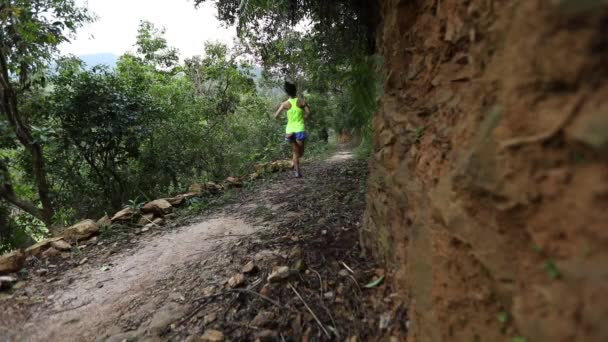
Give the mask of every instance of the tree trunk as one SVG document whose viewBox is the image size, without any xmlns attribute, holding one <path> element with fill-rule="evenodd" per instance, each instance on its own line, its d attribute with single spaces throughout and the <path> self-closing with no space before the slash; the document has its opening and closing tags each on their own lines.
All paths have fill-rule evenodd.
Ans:
<svg viewBox="0 0 608 342">
<path fill-rule="evenodd" d="M 13 188 L 10 181 L 10 175 L 8 169 L 8 167 L 4 161 L 0 159 L 0 179 L 3 183 L 0 183 L 0 198 L 2 198 L 8 202 L 35 217 L 43 221 L 44 221 L 44 215 L 42 210 L 32 203 L 19 199 L 14 192 Z"/>
<path fill-rule="evenodd" d="M 50 195 L 50 188 L 46 176 L 45 164 L 42 146 L 36 142 L 31 133 L 29 125 L 24 122 L 18 110 L 17 101 L 17 94 L 15 90 L 11 85 L 5 56 L 0 50 L 0 111 L 5 114 L 11 127 L 16 135 L 19 141 L 32 156 L 35 181 L 38 189 L 39 199 L 42 205 L 42 209 L 39 215 L 33 215 L 31 208 L 37 208 L 35 204 L 18 199 L 12 191 L 2 191 L 7 189 L 1 189 L 4 198 L 18 207 L 42 220 L 48 226 L 52 224 L 53 210 Z"/>
</svg>

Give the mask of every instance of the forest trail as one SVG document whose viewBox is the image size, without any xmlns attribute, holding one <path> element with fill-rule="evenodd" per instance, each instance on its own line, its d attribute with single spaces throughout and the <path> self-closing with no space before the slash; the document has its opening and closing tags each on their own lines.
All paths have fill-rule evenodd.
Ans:
<svg viewBox="0 0 608 342">
<path fill-rule="evenodd" d="M 112 330 L 114 324 L 124 318 L 124 314 L 135 317 L 147 317 L 158 303 L 153 296 L 154 288 L 158 283 L 172 276 L 175 270 L 190 262 L 205 260 L 210 264 L 210 269 L 202 271 L 201 277 L 212 277 L 215 271 L 213 265 L 215 253 L 221 254 L 227 252 L 222 248 L 224 241 L 258 231 L 264 227 L 250 225 L 240 219 L 224 213 L 215 218 L 206 219 L 202 222 L 160 235 L 142 239 L 136 248 L 126 250 L 111 257 L 104 264 L 108 266 L 91 265 L 71 270 L 61 277 L 68 279 L 75 279 L 73 283 L 65 288 L 61 288 L 46 298 L 51 298 L 48 307 L 37 314 L 23 326 L 22 337 L 29 340 L 42 341 L 93 340 L 98 336 Z M 142 306 L 132 307 L 132 302 L 142 302 Z M 154 330 L 154 325 L 147 328 Z"/>
<path fill-rule="evenodd" d="M 305 302 L 309 302 L 319 316 L 337 331 L 338 326 L 360 337 L 367 330 L 371 335 L 378 323 L 371 318 L 369 325 L 352 323 L 361 308 L 368 305 L 384 311 L 388 310 L 386 299 L 379 307 L 374 298 L 380 293 L 369 292 L 362 297 L 359 283 L 373 279 L 378 270 L 359 256 L 357 236 L 364 205 L 365 162 L 353 159 L 351 152 L 341 151 L 324 161 L 307 163 L 303 169 L 306 179 L 294 180 L 289 173 L 283 173 L 249 189 L 238 190 L 238 198 L 187 225 L 170 229 L 155 230 L 148 234 L 130 236 L 119 241 L 103 241 L 85 252 L 79 261 L 65 269 L 60 265 L 41 265 L 24 285 L 1 305 L 10 304 L 4 314 L 0 313 L 0 326 L 9 328 L 0 332 L 3 341 L 121 341 L 197 339 L 212 327 L 226 334 L 226 338 L 252 340 L 260 334 L 297 337 L 318 335 L 321 339 L 327 338 L 328 328 L 319 324 L 298 301 L 292 303 L 291 281 L 276 285 L 264 284 L 273 267 L 301 262 L 315 271 L 297 275 L 295 281 Z M 258 271 L 238 277 L 238 285 L 228 284 L 248 261 L 254 262 Z M 270 329 L 261 329 L 267 322 L 253 324 L 260 311 L 276 317 L 278 324 L 270 324 Z M 268 297 L 287 303 L 282 309 L 271 305 L 280 312 L 265 311 Z M 354 281 L 344 279 L 344 263 L 356 270 L 351 277 Z M 293 313 L 278 321 L 282 310 Z M 342 307 L 339 312 L 332 312 L 331 304 Z M 241 297 L 248 293 L 248 301 Z"/>
</svg>

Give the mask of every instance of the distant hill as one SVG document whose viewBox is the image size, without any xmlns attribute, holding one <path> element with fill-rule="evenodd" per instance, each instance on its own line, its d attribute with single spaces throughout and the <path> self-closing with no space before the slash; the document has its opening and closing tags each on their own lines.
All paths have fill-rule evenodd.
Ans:
<svg viewBox="0 0 608 342">
<path fill-rule="evenodd" d="M 79 56 L 79 57 L 88 67 L 93 67 L 99 65 L 105 65 L 111 67 L 115 67 L 118 60 L 118 56 L 111 53 L 100 53 L 96 54 L 92 54 Z"/>
</svg>

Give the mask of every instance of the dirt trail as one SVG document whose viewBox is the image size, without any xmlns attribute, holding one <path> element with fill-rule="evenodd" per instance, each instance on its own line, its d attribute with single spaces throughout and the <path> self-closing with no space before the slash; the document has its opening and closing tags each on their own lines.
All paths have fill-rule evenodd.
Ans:
<svg viewBox="0 0 608 342">
<path fill-rule="evenodd" d="M 108 270 L 90 266 L 83 269 L 78 268 L 65 273 L 64 278 L 77 278 L 85 272 L 86 277 L 51 295 L 52 303 L 49 310 L 41 312 L 24 326 L 23 336 L 30 340 L 45 341 L 93 340 L 108 328 L 108 324 L 118 319 L 134 300 L 145 297 L 158 281 L 171 276 L 176 267 L 183 264 L 187 261 L 212 259 L 211 253 L 232 235 L 240 236 L 253 233 L 264 228 L 260 226 L 254 227 L 237 218 L 222 215 L 217 218 L 206 220 L 200 223 L 142 241 L 138 249 L 132 255 L 128 250 L 107 260 Z M 142 306 L 135 314 L 146 315 L 150 307 Z"/>
<path fill-rule="evenodd" d="M 324 161 L 305 163 L 303 171 L 306 178 L 294 180 L 288 172 L 253 183 L 250 188 L 234 190 L 232 201 L 180 227 L 162 227 L 140 236 L 128 229 L 126 235 L 105 237 L 68 261 L 54 260 L 31 266 L 22 286 L 7 298 L 0 298 L 0 341 L 169 341 L 198 340 L 209 329 L 223 330 L 227 340 L 299 340 L 304 339 L 327 340 L 329 331 L 341 340 L 346 336 L 357 336 L 363 340 L 379 340 L 378 327 L 389 337 L 392 326 L 403 332 L 406 319 L 404 306 L 383 286 L 363 293 L 360 286 L 380 274 L 376 266 L 362 257 L 358 244 L 358 234 L 364 206 L 366 161 L 353 160 L 351 152 L 341 151 Z M 290 280 L 275 285 L 265 280 L 277 265 L 297 269 Z M 244 283 L 235 290 L 227 285 L 228 279 L 240 273 L 243 265 L 254 260 L 258 271 L 245 276 Z M 292 291 L 296 289 L 320 321 L 316 320 Z M 344 277 L 344 264 L 354 273 Z"/>
</svg>

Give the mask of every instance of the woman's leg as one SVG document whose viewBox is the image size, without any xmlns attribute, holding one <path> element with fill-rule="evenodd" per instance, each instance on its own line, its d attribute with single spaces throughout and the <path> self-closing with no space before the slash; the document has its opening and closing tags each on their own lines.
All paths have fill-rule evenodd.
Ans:
<svg viewBox="0 0 608 342">
<path fill-rule="evenodd" d="M 298 146 L 299 157 L 301 158 L 303 156 L 305 148 L 305 141 L 303 140 L 297 140 L 296 142 Z"/>
<path fill-rule="evenodd" d="M 300 150 L 298 143 L 295 141 L 291 141 L 292 150 L 293 154 L 292 155 L 292 159 L 294 170 L 295 172 L 299 174 L 299 163 L 300 153 L 299 148 Z"/>
</svg>

